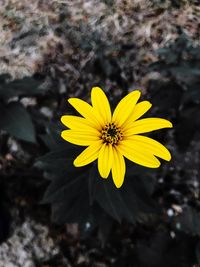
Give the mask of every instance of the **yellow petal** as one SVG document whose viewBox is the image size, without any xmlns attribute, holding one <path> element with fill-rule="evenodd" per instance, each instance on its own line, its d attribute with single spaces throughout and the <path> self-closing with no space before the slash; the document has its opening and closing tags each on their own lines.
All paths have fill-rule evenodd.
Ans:
<svg viewBox="0 0 200 267">
<path fill-rule="evenodd" d="M 130 140 L 132 144 L 131 143 L 131 147 L 137 145 L 135 146 L 140 146 L 142 151 L 144 149 L 149 151 L 154 155 L 167 161 L 170 161 L 171 159 L 171 155 L 167 148 L 157 141 L 151 138 L 145 136 L 135 135 L 131 137 L 126 140 Z"/>
<path fill-rule="evenodd" d="M 90 123 L 94 127 L 99 130 L 100 129 L 102 128 L 101 122 L 98 119 L 99 115 L 98 114 L 91 105 L 90 105 L 86 102 L 80 99 L 76 98 L 70 98 L 68 101 L 81 115 L 87 119 Z"/>
<path fill-rule="evenodd" d="M 106 96 L 102 89 L 98 87 L 93 87 L 92 90 L 91 96 L 92 106 L 96 109 L 100 116 L 103 121 L 103 124 L 107 124 L 107 123 L 111 122 L 111 112 L 110 105 Z"/>
<path fill-rule="evenodd" d="M 124 158 L 120 152 L 114 147 L 113 148 L 113 157 L 112 172 L 112 176 L 114 183 L 117 188 L 120 188 L 122 185 L 124 181 L 125 171 L 126 170 L 125 166 L 125 162 Z"/>
<path fill-rule="evenodd" d="M 63 139 L 73 144 L 79 145 L 82 146 L 87 146 L 91 144 L 95 141 L 98 141 L 100 139 L 97 135 L 90 132 L 86 132 L 71 130 L 66 130 L 62 131 L 61 135 Z"/>
<path fill-rule="evenodd" d="M 69 115 L 65 115 L 61 117 L 61 122 L 67 127 L 77 131 L 82 131 L 91 132 L 97 135 L 99 134 L 98 130 L 94 128 L 90 122 L 84 118 L 76 116 Z"/>
<path fill-rule="evenodd" d="M 141 147 L 136 145 L 132 146 L 132 142 L 128 140 L 124 140 L 120 142 L 120 143 L 117 147 L 118 151 L 128 159 L 140 165 L 151 168 L 156 168 L 160 166 L 160 162 L 159 161 L 152 153 L 145 149 L 141 149 Z"/>
<path fill-rule="evenodd" d="M 144 133 L 160 129 L 165 128 L 171 128 L 173 127 L 171 122 L 165 119 L 157 118 L 146 118 L 134 122 L 124 127 L 123 132 L 124 136 L 131 136 L 129 135 Z"/>
<path fill-rule="evenodd" d="M 137 90 L 130 93 L 121 100 L 118 104 L 114 111 L 113 117 L 112 120 L 115 123 L 119 126 L 120 126 L 126 121 L 133 111 L 136 103 L 138 100 L 141 94 L 140 91 Z"/>
<path fill-rule="evenodd" d="M 102 140 L 100 140 L 95 142 L 85 149 L 74 161 L 74 165 L 77 167 L 85 166 L 86 165 L 94 161 L 98 158 L 100 147 L 101 149 L 102 144 Z"/>
<path fill-rule="evenodd" d="M 113 149 L 111 144 L 103 144 L 99 153 L 98 160 L 98 169 L 100 174 L 102 178 L 107 178 L 110 172 L 112 166 L 113 158 Z"/>
<path fill-rule="evenodd" d="M 124 126 L 128 126 L 128 124 L 133 122 L 139 118 L 143 115 L 151 108 L 152 104 L 148 101 L 143 101 L 141 102 L 136 104 L 133 110 L 131 115 L 129 116 L 127 120 L 124 124 Z"/>
</svg>

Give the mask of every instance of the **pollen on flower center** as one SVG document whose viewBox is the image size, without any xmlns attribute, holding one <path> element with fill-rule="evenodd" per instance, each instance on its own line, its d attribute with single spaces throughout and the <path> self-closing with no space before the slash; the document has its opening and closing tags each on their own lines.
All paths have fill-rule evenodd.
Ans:
<svg viewBox="0 0 200 267">
<path fill-rule="evenodd" d="M 108 123 L 110 124 L 106 124 L 106 125 L 102 130 L 101 132 L 102 134 L 101 138 L 103 139 L 104 143 L 109 144 L 116 145 L 121 139 L 122 141 L 122 136 L 123 136 L 121 131 L 119 127 L 118 127 L 113 123 Z"/>
</svg>

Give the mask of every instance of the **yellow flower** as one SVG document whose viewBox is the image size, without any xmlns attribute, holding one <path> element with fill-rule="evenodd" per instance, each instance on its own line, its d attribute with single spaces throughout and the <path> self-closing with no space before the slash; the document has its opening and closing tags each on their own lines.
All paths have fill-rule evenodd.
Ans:
<svg viewBox="0 0 200 267">
<path fill-rule="evenodd" d="M 61 116 L 62 123 L 70 129 L 62 131 L 61 135 L 63 139 L 71 143 L 81 146 L 88 146 L 74 161 L 74 166 L 79 167 L 84 166 L 98 159 L 98 169 L 102 178 L 107 178 L 111 170 L 114 183 L 117 188 L 121 187 L 123 183 L 126 169 L 124 157 L 140 165 L 151 168 L 156 168 L 160 166 L 160 162 L 155 156 L 163 159 L 169 161 L 171 158 L 170 152 L 160 143 L 148 137 L 139 135 L 140 134 L 164 128 L 172 128 L 172 123 L 167 120 L 159 118 L 146 118 L 137 120 L 151 108 L 151 103 L 147 101 L 137 102 L 141 94 L 138 90 L 131 92 L 119 102 L 112 115 L 109 102 L 104 92 L 98 87 L 93 87 L 91 94 L 91 99 L 92 105 L 78 98 L 70 98 L 68 101 L 83 117 L 68 115 Z"/>
</svg>

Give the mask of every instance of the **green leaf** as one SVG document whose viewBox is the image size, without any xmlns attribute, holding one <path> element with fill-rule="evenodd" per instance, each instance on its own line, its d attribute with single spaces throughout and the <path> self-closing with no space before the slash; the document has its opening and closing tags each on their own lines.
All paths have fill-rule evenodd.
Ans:
<svg viewBox="0 0 200 267">
<path fill-rule="evenodd" d="M 45 203 L 49 203 L 62 202 L 66 203 L 70 201 L 71 198 L 74 198 L 78 196 L 87 182 L 87 173 L 83 173 L 78 175 L 74 175 L 74 177 L 70 175 L 66 172 L 63 176 L 59 177 L 57 177 L 56 181 L 55 179 L 49 187 L 44 196 L 43 201 Z"/>
<path fill-rule="evenodd" d="M 183 103 L 184 104 L 189 102 L 196 103 L 196 104 L 200 103 L 200 89 L 199 91 L 200 85 L 200 78 L 198 83 L 192 83 L 192 84 L 187 86 L 188 90 L 184 92 L 182 101 Z"/>
<path fill-rule="evenodd" d="M 190 143 L 198 129 L 200 129 L 200 124 L 199 119 L 200 113 L 200 109 L 199 105 L 193 105 L 195 104 L 183 109 L 180 115 L 179 120 L 179 121 L 176 126 L 175 137 L 176 142 L 180 150 L 182 150 L 182 151 L 187 149 Z"/>
<path fill-rule="evenodd" d="M 5 101 L 9 100 L 9 98 L 17 96 L 26 96 L 41 95 L 45 94 L 48 89 L 46 84 L 45 86 L 44 84 L 44 80 L 42 79 L 36 79 L 33 77 L 25 77 L 21 79 L 10 81 L 7 82 L 8 76 L 6 75 L 0 77 L 0 100 L 1 98 Z"/>
<path fill-rule="evenodd" d="M 47 147 L 48 147 L 49 150 L 56 150 L 60 148 L 62 151 L 62 148 L 67 146 L 68 143 L 61 138 L 61 133 L 62 129 L 60 123 L 45 122 L 46 133 L 44 134 L 39 135 L 39 136 Z M 70 145 L 72 146 L 71 143 Z"/>
<path fill-rule="evenodd" d="M 36 141 L 35 133 L 35 129 L 30 116 L 26 109 L 23 106 L 23 105 L 17 102 L 13 102 L 6 105 L 1 105 L 0 108 L 0 129 L 4 130 L 11 135 L 19 139 L 30 142 L 35 143 Z"/>
<path fill-rule="evenodd" d="M 189 267 L 196 266 L 194 261 L 195 257 L 194 258 L 195 242 L 191 237 L 186 235 L 182 233 L 176 233 L 176 238 L 171 238 L 169 230 L 165 229 L 163 224 L 161 229 L 149 229 L 148 234 L 142 233 L 136 241 L 136 245 L 134 249 L 138 259 L 139 263 L 137 266 L 144 267 L 178 267 L 176 266 L 185 267 Z"/>
<path fill-rule="evenodd" d="M 71 196 L 70 201 L 66 199 L 61 200 L 63 201 L 58 202 L 54 202 L 52 205 L 52 219 L 54 222 L 63 224 L 64 223 L 77 223 L 82 224 L 80 223 L 85 223 L 90 220 L 89 219 L 90 214 L 91 210 L 91 206 L 89 206 L 89 201 L 87 187 L 83 186 L 79 192 L 78 190 L 78 194 L 73 197 L 71 193 L 69 193 L 68 197 Z"/>
<path fill-rule="evenodd" d="M 34 167 L 35 167 L 48 172 L 58 174 L 56 175 L 62 174 L 65 172 L 69 174 L 70 173 L 77 170 L 81 170 L 79 168 L 75 168 L 73 164 L 73 161 L 78 153 L 79 153 L 79 148 L 70 144 L 70 146 L 67 145 L 63 147 L 65 148 L 55 150 L 48 153 L 41 157 L 37 158 L 35 164 L 34 162 Z"/>
<path fill-rule="evenodd" d="M 200 213 L 195 210 L 194 208 L 188 207 L 182 211 L 184 212 L 178 216 L 175 220 L 175 224 L 176 228 L 192 235 L 195 235 L 200 236 Z"/>
<path fill-rule="evenodd" d="M 124 219 L 132 223 L 135 223 L 138 217 L 142 213 L 151 213 L 159 211 L 154 207 L 154 202 L 151 198 L 150 193 L 152 193 L 152 187 L 150 190 L 149 188 L 141 177 L 136 175 L 129 172 L 126 176 L 123 186 L 119 190 L 114 186 L 111 175 L 106 179 L 102 179 L 99 175 L 95 175 L 94 179 L 96 179 L 97 187 L 95 194 L 95 198 L 99 204 L 107 213 L 109 215 L 120 223 Z"/>
<path fill-rule="evenodd" d="M 41 203 L 52 203 L 52 220 L 57 223 L 67 223 L 74 222 L 83 223 L 87 221 L 90 213 L 90 208 L 88 188 L 88 175 L 90 168 L 86 167 L 81 168 L 77 168 L 73 165 L 73 161 L 75 157 L 74 153 L 78 154 L 77 151 L 72 144 L 71 146 L 65 149 L 53 151 L 39 158 L 34 165 L 34 166 L 46 171 L 47 173 L 47 178 L 51 180 L 51 182 L 45 193 L 45 194 Z"/>
<path fill-rule="evenodd" d="M 196 259 L 197 257 L 198 264 L 200 264 L 200 242 L 199 240 L 195 249 Z"/>
</svg>

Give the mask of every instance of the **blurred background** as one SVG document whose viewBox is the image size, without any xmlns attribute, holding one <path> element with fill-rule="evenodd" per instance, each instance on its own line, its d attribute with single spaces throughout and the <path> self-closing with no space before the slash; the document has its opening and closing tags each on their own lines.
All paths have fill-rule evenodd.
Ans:
<svg viewBox="0 0 200 267">
<path fill-rule="evenodd" d="M 122 267 L 200 267 L 200 176 L 200 2 L 196 0 L 115 0 L 34 0 L 0 0 L 0 203 L 0 267 Z M 108 186 L 102 189 L 100 184 L 95 194 L 91 170 L 85 170 L 87 182 L 76 173 L 72 174 L 66 159 L 75 150 L 60 139 L 61 126 L 60 116 L 72 112 L 66 101 L 68 97 L 79 97 L 90 102 L 90 92 L 93 85 L 102 87 L 113 105 L 129 92 L 139 88 L 142 92 L 142 98 L 151 101 L 153 106 L 148 116 L 162 117 L 170 120 L 175 127 L 171 130 L 163 130 L 151 135 L 168 147 L 172 154 L 172 160 L 154 171 L 136 166 L 131 167 L 123 189 L 118 193 Z M 106 196 L 105 188 L 110 188 Z"/>
</svg>

